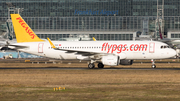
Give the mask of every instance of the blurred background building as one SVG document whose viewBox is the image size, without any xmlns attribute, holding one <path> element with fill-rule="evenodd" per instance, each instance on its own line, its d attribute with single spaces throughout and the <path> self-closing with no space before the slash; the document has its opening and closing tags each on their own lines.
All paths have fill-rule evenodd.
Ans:
<svg viewBox="0 0 180 101">
<path fill-rule="evenodd" d="M 151 35 L 152 37 L 156 37 L 156 29 L 157 9 L 157 5 L 163 5 L 163 20 L 161 24 L 163 33 L 165 37 L 172 38 L 180 38 L 180 0 L 164 0 L 164 5 L 162 0 L 156 1 L 158 0 L 0 0 L 0 33 L 4 35 L 7 31 L 6 24 L 9 14 L 8 13 L 8 8 L 13 7 L 17 9 L 19 8 L 23 8 L 23 11 L 19 12 L 20 14 L 39 37 L 45 39 L 48 37 L 53 40 L 59 40 L 57 39 L 67 38 L 70 36 L 76 36 L 85 34 L 90 37 L 94 37 L 98 40 L 131 40 L 135 37 L 139 36 L 140 34 L 147 35 Z M 12 11 L 9 12 L 13 13 Z"/>
</svg>

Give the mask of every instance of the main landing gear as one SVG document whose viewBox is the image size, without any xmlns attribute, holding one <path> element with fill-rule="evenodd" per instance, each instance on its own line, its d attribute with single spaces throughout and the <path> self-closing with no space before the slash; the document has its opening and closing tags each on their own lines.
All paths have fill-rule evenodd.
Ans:
<svg viewBox="0 0 180 101">
<path fill-rule="evenodd" d="M 95 66 L 94 63 L 89 63 L 88 66 L 89 69 L 94 69 Z"/>
<path fill-rule="evenodd" d="M 104 68 L 104 65 L 102 63 L 98 63 L 98 68 Z"/>
<path fill-rule="evenodd" d="M 153 59 L 151 59 L 152 64 L 152 68 L 156 68 L 156 67 L 155 63 Z"/>
<path fill-rule="evenodd" d="M 89 63 L 88 66 L 89 69 L 94 69 L 95 67 L 94 63 Z M 102 63 L 98 63 L 98 68 L 102 69 L 103 67 L 104 69 L 104 65 Z"/>
</svg>

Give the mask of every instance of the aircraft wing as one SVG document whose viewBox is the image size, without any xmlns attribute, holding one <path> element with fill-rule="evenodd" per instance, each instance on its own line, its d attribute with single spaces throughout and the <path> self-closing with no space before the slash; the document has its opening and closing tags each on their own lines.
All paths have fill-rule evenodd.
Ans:
<svg viewBox="0 0 180 101">
<path fill-rule="evenodd" d="M 47 38 L 52 48 L 56 50 L 66 51 L 66 53 L 76 53 L 78 55 L 87 56 L 100 55 L 100 56 L 109 55 L 110 53 L 97 52 L 85 51 L 76 50 L 62 49 L 56 48 L 52 42 L 51 42 L 49 38 Z M 112 54 L 111 53 L 111 55 L 112 55 Z"/>
<path fill-rule="evenodd" d="M 66 51 L 66 53 L 74 53 L 78 55 L 87 56 L 100 55 L 104 56 L 105 55 L 109 55 L 109 53 L 105 53 L 101 52 L 103 53 L 97 52 L 84 51 L 76 50 L 71 50 L 65 49 L 53 48 L 56 50 Z"/>
</svg>

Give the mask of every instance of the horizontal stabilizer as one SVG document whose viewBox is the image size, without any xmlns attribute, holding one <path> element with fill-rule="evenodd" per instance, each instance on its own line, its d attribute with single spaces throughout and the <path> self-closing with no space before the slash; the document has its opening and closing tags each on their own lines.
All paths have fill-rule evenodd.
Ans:
<svg viewBox="0 0 180 101">
<path fill-rule="evenodd" d="M 18 49 L 30 48 L 27 46 L 15 45 L 8 45 L 9 48 L 17 50 Z"/>
</svg>

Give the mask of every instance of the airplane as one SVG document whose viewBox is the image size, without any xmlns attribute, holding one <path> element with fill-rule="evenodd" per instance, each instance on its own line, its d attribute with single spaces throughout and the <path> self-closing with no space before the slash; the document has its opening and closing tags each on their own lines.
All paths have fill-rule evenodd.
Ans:
<svg viewBox="0 0 180 101">
<path fill-rule="evenodd" d="M 162 35 L 161 31 L 159 31 L 160 33 L 160 37 L 161 35 L 160 39 L 162 39 L 159 41 L 166 43 L 172 47 L 173 48 L 180 49 L 180 39 L 176 38 L 178 39 L 166 38 L 162 37 Z"/>
<path fill-rule="evenodd" d="M 74 35 L 70 35 L 69 38 L 59 38 L 58 41 L 93 41 L 95 39 L 88 37 L 90 36 L 81 35 L 75 36 L 77 35 L 72 36 Z"/>
<path fill-rule="evenodd" d="M 16 43 L 17 42 L 16 39 L 14 39 L 12 34 L 13 32 L 12 26 L 10 25 L 12 25 L 11 20 L 8 19 L 6 22 L 6 28 L 7 28 L 6 32 L 4 31 L 5 32 L 0 35 L 0 51 L 13 51 L 9 49 L 8 49 L 7 45 L 11 43 Z"/>
<path fill-rule="evenodd" d="M 155 41 L 51 41 L 48 37 L 47 39 L 49 40 L 43 40 L 38 37 L 28 25 L 22 18 L 19 14 L 11 14 L 11 17 L 17 41 L 17 43 L 9 44 L 8 47 L 12 49 L 15 49 L 19 51 L 28 53 L 45 57 L 60 59 L 70 59 L 89 60 L 88 68 L 91 69 L 95 68 L 95 67 L 94 63 L 98 63 L 98 68 L 104 68 L 104 65 L 112 66 L 125 65 L 131 65 L 133 64 L 133 60 L 138 59 L 151 59 L 152 64 L 152 68 L 156 68 L 155 64 L 154 59 L 163 59 L 172 57 L 176 55 L 176 51 L 171 48 L 166 44 L 161 42 Z"/>
<path fill-rule="evenodd" d="M 179 58 L 180 48 L 180 40 L 178 39 L 164 38 L 161 32 L 161 28 L 159 23 L 158 21 L 159 27 L 159 32 L 160 38 L 161 40 L 159 41 L 166 43 L 167 44 L 174 49 L 175 49 L 176 53 L 176 58 Z"/>
</svg>

